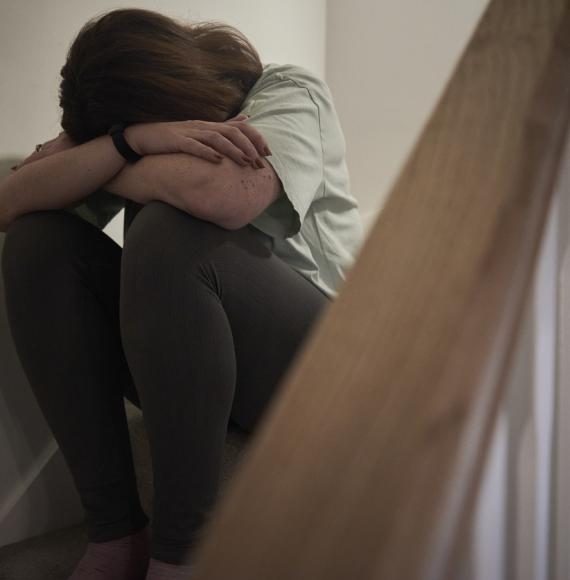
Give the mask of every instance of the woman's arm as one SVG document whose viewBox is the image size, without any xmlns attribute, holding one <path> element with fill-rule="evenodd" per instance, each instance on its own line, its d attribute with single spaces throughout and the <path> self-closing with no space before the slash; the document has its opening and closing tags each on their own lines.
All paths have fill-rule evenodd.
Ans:
<svg viewBox="0 0 570 580">
<path fill-rule="evenodd" d="M 175 193 L 178 189 L 171 186 L 173 181 L 171 159 L 182 157 L 189 159 L 193 157 L 189 154 L 171 153 L 167 154 L 146 155 L 134 164 L 127 164 L 114 176 L 100 187 L 101 189 L 124 198 L 144 204 L 154 199 L 162 200 L 181 209 L 186 210 L 186 206 L 182 206 L 181 201 Z"/>
<path fill-rule="evenodd" d="M 268 160 L 262 160 L 262 170 L 242 166 L 227 157 L 217 164 L 185 153 L 172 153 L 146 156 L 135 164 L 128 165 L 116 176 L 103 186 L 104 191 L 144 204 L 153 199 L 164 201 L 200 219 L 214 223 L 227 229 L 236 229 L 242 227 L 253 219 L 275 200 L 280 193 L 279 180 Z"/>
<path fill-rule="evenodd" d="M 0 231 L 5 231 L 10 222 L 19 215 L 35 210 L 64 208 L 77 203 L 98 189 L 145 204 L 152 199 L 162 200 L 201 218 L 221 224 L 233 223 L 235 215 L 228 216 L 227 206 L 210 196 L 206 200 L 199 186 L 211 178 L 210 168 L 218 164 L 204 160 L 215 154 L 223 160 L 223 155 L 218 155 L 216 147 L 228 155 L 236 156 L 246 167 L 250 163 L 241 160 L 242 151 L 235 143 L 247 150 L 270 152 L 261 134 L 239 121 L 244 115 L 237 115 L 236 120 L 219 123 L 196 121 L 132 125 L 125 130 L 128 143 L 137 150 L 141 145 L 135 137 L 142 139 L 142 144 L 149 147 L 150 151 L 137 151 L 145 156 L 135 164 L 128 164 L 116 150 L 109 135 L 101 136 L 81 145 L 57 152 L 24 165 L 0 184 Z M 224 138 L 212 140 L 216 132 L 230 136 L 234 142 Z M 266 165 L 258 158 L 259 169 Z M 201 142 L 212 143 L 212 148 Z M 185 184 L 181 192 L 180 182 Z"/>
<path fill-rule="evenodd" d="M 94 191 L 108 181 L 124 167 L 126 162 L 116 149 L 110 136 L 103 135 L 85 143 L 53 154 L 22 166 L 0 183 L 0 231 L 5 232 L 9 224 L 19 215 L 36 210 L 63 208 L 76 202 Z"/>
<path fill-rule="evenodd" d="M 260 155 L 272 155 L 263 135 L 245 123 L 246 115 L 239 115 L 231 120 L 219 123 L 196 120 L 181 122 L 136 124 L 127 128 L 125 133 L 132 148 L 145 156 L 136 163 L 127 166 L 102 187 L 105 191 L 143 204 L 153 199 L 161 200 L 201 219 L 212 222 L 229 229 L 241 227 L 248 222 L 252 209 L 262 211 L 271 196 L 275 197 L 275 182 L 267 172 L 258 169 L 273 169 Z M 170 139 L 180 151 L 160 153 L 164 146 Z M 220 161 L 214 162 L 208 153 L 213 150 L 227 155 Z M 250 163 L 243 158 L 244 151 L 253 151 Z M 204 152 L 199 148 L 208 145 Z"/>
</svg>

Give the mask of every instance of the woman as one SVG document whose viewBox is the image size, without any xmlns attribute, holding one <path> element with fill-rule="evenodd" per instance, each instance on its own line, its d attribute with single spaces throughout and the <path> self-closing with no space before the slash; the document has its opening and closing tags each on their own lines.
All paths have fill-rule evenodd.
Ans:
<svg viewBox="0 0 570 580">
<path fill-rule="evenodd" d="M 36 398 L 71 471 L 85 511 L 89 543 L 71 578 L 134 579 L 188 578 L 195 546 L 215 503 L 228 421 L 252 433 L 285 373 L 323 309 L 335 296 L 364 239 L 356 199 L 350 194 L 344 139 L 327 85 L 307 70 L 297 65 L 262 64 L 255 49 L 239 31 L 219 23 L 183 23 L 145 9 L 117 9 L 87 22 L 74 40 L 61 73 L 60 100 L 62 133 L 29 156 L 0 186 L 0 220 L 6 233 L 2 262 L 8 318 L 16 349 Z M 152 522 L 142 509 L 137 492 L 123 396 L 142 409 L 153 461 L 154 494 Z M 123 206 L 126 210 L 123 248 L 101 231 Z M 129 154 L 107 132 L 119 122 L 127 125 L 123 135 Z"/>
</svg>

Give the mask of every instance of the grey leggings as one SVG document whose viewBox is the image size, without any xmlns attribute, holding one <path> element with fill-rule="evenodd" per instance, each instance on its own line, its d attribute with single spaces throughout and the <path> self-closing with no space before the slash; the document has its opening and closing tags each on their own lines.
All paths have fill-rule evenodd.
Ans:
<svg viewBox="0 0 570 580">
<path fill-rule="evenodd" d="M 34 211 L 17 217 L 7 229 L 2 259 L 8 321 L 19 359 L 40 407 L 66 461 L 82 501 L 90 541 L 101 542 L 134 533 L 149 522 L 138 497 L 123 396 L 141 408 L 149 440 L 154 473 L 151 556 L 167 562 L 180 563 L 187 559 L 213 506 L 219 490 L 222 458 L 229 420 L 251 434 L 323 307 L 332 299 L 265 247 L 248 226 L 231 231 L 197 218 L 161 201 L 152 201 L 144 206 L 127 202 L 124 248 L 90 223 L 63 210 Z"/>
</svg>

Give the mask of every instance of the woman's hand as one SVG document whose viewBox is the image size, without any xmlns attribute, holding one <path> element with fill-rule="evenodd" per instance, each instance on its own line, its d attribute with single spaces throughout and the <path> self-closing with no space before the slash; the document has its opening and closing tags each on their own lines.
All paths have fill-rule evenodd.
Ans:
<svg viewBox="0 0 570 580">
<path fill-rule="evenodd" d="M 214 122 L 198 120 L 167 122 L 141 123 L 128 126 L 124 132 L 126 140 L 135 151 L 142 155 L 174 153 L 187 153 L 214 162 L 221 161 L 225 155 L 241 165 L 255 164 L 260 155 L 272 155 L 264 138 L 254 127 L 246 123 L 247 115 L 239 115 L 222 122 Z M 260 159 L 257 167 L 264 167 Z"/>
<path fill-rule="evenodd" d="M 35 151 L 12 169 L 16 170 L 29 163 L 33 162 L 62 150 L 68 149 L 76 146 L 76 143 L 72 141 L 66 132 L 62 131 L 57 137 L 46 142 L 37 147 Z"/>
</svg>

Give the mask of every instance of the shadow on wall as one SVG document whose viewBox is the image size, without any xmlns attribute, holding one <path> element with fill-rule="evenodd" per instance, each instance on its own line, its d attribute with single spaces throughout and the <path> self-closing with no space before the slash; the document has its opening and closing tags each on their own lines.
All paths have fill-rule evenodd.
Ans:
<svg viewBox="0 0 570 580">
<path fill-rule="evenodd" d="M 37 404 L 16 352 L 8 323 L 5 305 L 5 286 L 0 272 L 0 454 L 2 458 L 2 477 L 0 481 L 0 547 L 44 532 L 76 523 L 82 520 L 83 514 L 78 496 L 73 485 L 70 473 Z M 12 166 L 22 161 L 23 157 L 5 157 L 0 160 L 0 181 L 8 176 Z M 3 250 L 5 234 L 0 231 L 0 256 Z"/>
</svg>

